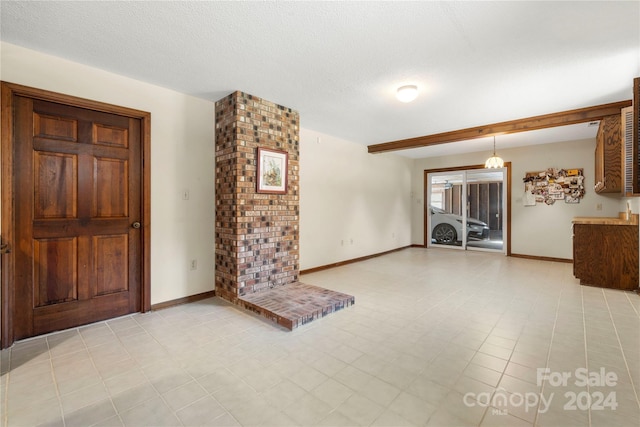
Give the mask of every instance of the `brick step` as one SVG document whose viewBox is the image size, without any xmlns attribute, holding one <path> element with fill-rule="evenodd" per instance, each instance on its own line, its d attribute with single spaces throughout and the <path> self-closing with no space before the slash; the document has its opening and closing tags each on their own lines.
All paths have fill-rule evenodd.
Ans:
<svg viewBox="0 0 640 427">
<path fill-rule="evenodd" d="M 303 283 L 296 282 L 253 293 L 239 297 L 239 305 L 275 322 L 280 325 L 290 330 L 349 306 L 355 304 L 355 297 L 350 295 Z"/>
</svg>

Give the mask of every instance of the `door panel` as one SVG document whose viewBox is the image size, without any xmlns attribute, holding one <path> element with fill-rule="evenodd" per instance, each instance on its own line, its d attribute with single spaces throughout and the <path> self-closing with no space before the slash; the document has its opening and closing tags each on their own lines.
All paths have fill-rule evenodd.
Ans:
<svg viewBox="0 0 640 427">
<path fill-rule="evenodd" d="M 77 162 L 77 156 L 73 154 L 59 153 L 47 153 L 39 151 L 34 151 L 34 219 L 59 218 L 77 218 L 77 179 L 78 175 Z"/>
<path fill-rule="evenodd" d="M 129 198 L 128 189 L 128 164 L 127 160 L 103 158 L 95 157 L 93 177 L 94 184 L 93 199 L 93 211 L 92 216 L 95 218 L 103 218 L 124 217 L 128 217 L 128 202 Z"/>
<path fill-rule="evenodd" d="M 77 261 L 78 257 L 77 238 L 72 237 L 53 239 L 35 239 L 33 243 L 34 285 L 34 307 L 40 307 L 65 302 L 78 300 L 78 278 Z"/>
<path fill-rule="evenodd" d="M 14 186 L 15 190 L 15 278 L 14 338 L 18 339 L 52 331 L 76 326 L 141 310 L 142 232 L 130 226 L 133 222 L 142 220 L 141 183 L 141 120 L 24 97 L 15 96 Z"/>
<path fill-rule="evenodd" d="M 464 174 L 460 173 L 453 172 L 449 173 L 437 174 L 430 175 L 426 200 L 430 201 L 427 207 L 429 246 L 434 245 L 456 248 L 464 247 L 465 236 L 463 231 L 462 224 L 463 219 L 461 215 L 463 202 L 462 197 L 462 186 Z"/>
<path fill-rule="evenodd" d="M 58 140 L 63 140 L 77 142 L 78 128 L 77 120 L 70 118 L 43 115 L 36 112 L 33 113 L 34 122 L 34 137 L 46 138 Z"/>
<path fill-rule="evenodd" d="M 128 291 L 128 235 L 125 234 L 121 235 L 93 236 L 93 256 L 94 274 L 96 286 L 95 296 L 101 296 L 116 292 Z"/>
</svg>

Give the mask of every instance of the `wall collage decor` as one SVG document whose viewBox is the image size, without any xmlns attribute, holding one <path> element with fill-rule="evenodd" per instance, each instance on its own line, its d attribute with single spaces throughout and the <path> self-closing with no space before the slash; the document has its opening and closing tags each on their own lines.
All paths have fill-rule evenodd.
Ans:
<svg viewBox="0 0 640 427">
<path fill-rule="evenodd" d="M 557 201 L 564 200 L 565 203 L 573 204 L 578 203 L 585 195 L 583 169 L 566 169 L 548 168 L 547 170 L 536 172 L 527 172 L 523 180 L 525 187 L 525 194 L 523 198 L 523 202 L 525 206 L 534 206 L 538 203 L 543 203 L 547 205 L 552 205 Z"/>
</svg>

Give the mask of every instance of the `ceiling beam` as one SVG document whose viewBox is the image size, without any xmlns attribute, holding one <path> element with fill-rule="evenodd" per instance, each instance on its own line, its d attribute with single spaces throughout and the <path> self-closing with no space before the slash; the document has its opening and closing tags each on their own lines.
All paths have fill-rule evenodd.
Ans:
<svg viewBox="0 0 640 427">
<path fill-rule="evenodd" d="M 631 99 L 618 102 L 532 117 L 465 129 L 382 143 L 367 146 L 369 153 L 378 153 L 408 149 L 487 137 L 542 129 L 600 120 L 604 117 L 621 113 L 621 109 L 632 105 Z"/>
</svg>

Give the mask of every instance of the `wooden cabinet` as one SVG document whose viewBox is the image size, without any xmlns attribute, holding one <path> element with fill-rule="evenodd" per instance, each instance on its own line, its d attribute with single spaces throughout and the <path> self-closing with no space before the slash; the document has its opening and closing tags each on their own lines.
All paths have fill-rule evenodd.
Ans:
<svg viewBox="0 0 640 427">
<path fill-rule="evenodd" d="M 621 115 L 611 115 L 603 118 L 600 123 L 596 139 L 595 162 L 595 191 L 598 193 L 621 193 L 623 189 L 622 168 L 622 148 Z"/>
<path fill-rule="evenodd" d="M 632 179 L 633 183 L 633 192 L 636 196 L 640 194 L 640 77 L 635 77 L 633 84 L 633 110 L 632 121 L 633 119 L 632 128 L 632 151 L 633 169 L 632 173 L 633 175 Z"/>
<path fill-rule="evenodd" d="M 581 285 L 585 285 L 619 289 L 624 290 L 634 290 L 638 288 L 639 272 L 639 238 L 637 221 L 634 225 L 602 224 L 593 224 L 577 223 L 574 219 L 573 247 L 574 269 L 574 276 L 579 279 Z"/>
</svg>

